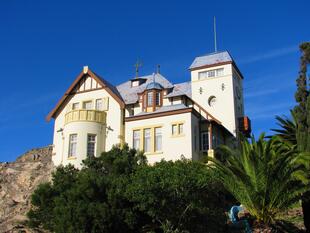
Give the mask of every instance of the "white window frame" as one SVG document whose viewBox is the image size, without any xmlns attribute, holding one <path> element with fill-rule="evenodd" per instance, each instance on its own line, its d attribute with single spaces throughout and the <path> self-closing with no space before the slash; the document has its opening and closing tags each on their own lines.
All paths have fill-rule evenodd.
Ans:
<svg viewBox="0 0 310 233">
<path fill-rule="evenodd" d="M 158 106 L 162 105 L 161 104 L 161 92 L 156 92 L 155 101 L 156 101 L 155 105 Z"/>
<path fill-rule="evenodd" d="M 79 109 L 79 102 L 74 102 L 76 103 L 72 103 L 72 110 L 76 110 Z"/>
<path fill-rule="evenodd" d="M 223 76 L 224 74 L 224 68 L 218 68 L 220 69 L 216 69 L 216 76 L 218 77 L 219 76 Z"/>
<path fill-rule="evenodd" d="M 171 132 L 173 136 L 178 135 L 178 124 L 172 124 Z"/>
<path fill-rule="evenodd" d="M 154 151 L 157 152 L 163 151 L 162 150 L 162 127 L 155 127 L 154 130 Z"/>
<path fill-rule="evenodd" d="M 141 130 L 133 130 L 133 148 L 137 150 L 141 149 L 140 148 L 141 138 Z M 136 133 L 138 134 L 135 134 Z"/>
<path fill-rule="evenodd" d="M 86 155 L 89 157 L 97 155 L 96 154 L 96 149 L 97 139 L 97 135 L 95 134 L 87 134 L 87 151 Z M 91 154 L 89 148 L 90 150 L 89 145 L 93 145 L 93 154 Z M 92 138 L 90 141 L 90 137 L 94 137 L 94 141 Z"/>
<path fill-rule="evenodd" d="M 96 99 L 95 102 L 95 109 L 99 111 L 103 111 L 103 105 L 104 107 L 103 99 Z"/>
<path fill-rule="evenodd" d="M 91 110 L 93 107 L 93 102 L 90 100 L 86 101 L 83 101 L 83 109 L 86 110 Z M 85 104 L 87 104 L 90 103 L 90 108 L 85 107 L 88 106 Z"/>
<path fill-rule="evenodd" d="M 149 107 L 153 106 L 153 92 L 151 91 L 150 90 L 147 94 L 147 106 Z"/>
<path fill-rule="evenodd" d="M 76 157 L 77 147 L 77 134 L 70 134 L 69 137 L 68 155 L 68 158 L 72 157 Z"/>
<path fill-rule="evenodd" d="M 198 74 L 198 78 L 199 80 L 207 78 L 212 78 L 222 76 L 224 75 L 224 68 L 217 68 L 219 69 L 215 69 L 199 72 Z"/>
<path fill-rule="evenodd" d="M 144 152 L 151 152 L 152 148 L 150 147 L 152 146 L 151 143 L 152 139 L 151 136 L 152 138 L 151 132 L 151 128 L 145 128 L 143 131 L 143 138 L 144 136 L 143 144 L 143 148 Z"/>
</svg>

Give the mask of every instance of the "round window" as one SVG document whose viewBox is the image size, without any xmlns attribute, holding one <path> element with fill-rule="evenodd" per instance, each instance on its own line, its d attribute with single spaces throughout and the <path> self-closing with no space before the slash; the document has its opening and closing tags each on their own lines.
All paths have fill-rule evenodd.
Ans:
<svg viewBox="0 0 310 233">
<path fill-rule="evenodd" d="M 215 105 L 216 101 L 216 97 L 214 96 L 210 96 L 208 100 L 208 104 L 211 108 L 212 107 Z"/>
</svg>

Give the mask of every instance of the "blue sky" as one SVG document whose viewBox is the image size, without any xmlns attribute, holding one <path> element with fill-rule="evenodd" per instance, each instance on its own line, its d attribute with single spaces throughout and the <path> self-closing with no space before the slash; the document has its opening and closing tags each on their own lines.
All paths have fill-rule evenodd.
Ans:
<svg viewBox="0 0 310 233">
<path fill-rule="evenodd" d="M 140 1 L 57 1 L 12 0 L 0 2 L 1 13 L 0 18 L 0 60 L 1 80 L 0 105 L 0 161 L 11 161 L 28 149 L 52 144 L 53 122 L 45 123 L 45 117 L 81 70 L 83 65 L 88 65 L 96 72 L 116 85 L 134 76 L 134 64 L 139 57 L 144 63 L 140 74 L 148 74 L 154 72 L 156 64 L 161 64 L 161 73 L 175 83 L 190 80 L 188 68 L 195 57 L 213 51 L 213 16 L 217 16 L 218 50 L 229 50 L 245 77 L 244 84 L 245 110 L 252 120 L 253 131 L 256 135 L 275 126 L 274 115 L 288 114 L 288 109 L 294 106 L 295 81 L 299 66 L 299 56 L 298 45 L 303 41 L 309 41 L 310 0 L 290 1 L 178 1 L 174 0 Z"/>
</svg>

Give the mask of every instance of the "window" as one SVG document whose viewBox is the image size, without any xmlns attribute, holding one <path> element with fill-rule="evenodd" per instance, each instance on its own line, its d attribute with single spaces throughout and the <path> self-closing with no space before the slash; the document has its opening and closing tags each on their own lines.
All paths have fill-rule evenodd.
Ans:
<svg viewBox="0 0 310 233">
<path fill-rule="evenodd" d="M 147 105 L 147 96 L 145 95 L 143 95 L 143 102 L 146 107 Z"/>
<path fill-rule="evenodd" d="M 153 92 L 148 92 L 147 95 L 147 106 L 152 106 L 153 104 Z"/>
<path fill-rule="evenodd" d="M 173 124 L 172 127 L 172 135 L 177 135 L 177 124 Z"/>
<path fill-rule="evenodd" d="M 216 72 L 216 76 L 223 76 L 224 74 L 224 68 L 219 68 L 221 69 L 217 69 Z"/>
<path fill-rule="evenodd" d="M 209 147 L 209 136 L 208 132 L 202 132 L 201 135 L 201 150 L 204 151 L 208 151 Z"/>
<path fill-rule="evenodd" d="M 198 74 L 198 78 L 201 79 L 210 78 L 214 77 L 223 76 L 224 74 L 224 68 L 220 68 L 218 69 L 211 70 L 200 72 Z"/>
<path fill-rule="evenodd" d="M 162 127 L 151 127 L 149 128 L 148 128 L 133 130 L 133 149 L 134 147 L 137 151 L 138 150 L 143 148 L 144 152 L 148 153 L 161 152 L 162 150 Z M 143 136 L 143 138 L 140 137 Z"/>
<path fill-rule="evenodd" d="M 79 103 L 73 103 L 72 106 L 72 110 L 75 110 L 79 108 Z"/>
<path fill-rule="evenodd" d="M 87 139 L 87 156 L 95 156 L 96 139 L 96 135 L 90 134 L 88 134 Z"/>
<path fill-rule="evenodd" d="M 174 136 L 179 135 L 183 135 L 183 129 L 184 123 L 174 123 L 176 124 L 172 124 L 172 135 Z"/>
<path fill-rule="evenodd" d="M 216 97 L 214 96 L 210 96 L 208 99 L 208 104 L 210 107 L 214 107 L 216 103 Z"/>
<path fill-rule="evenodd" d="M 145 129 L 144 130 L 144 151 L 146 152 L 150 152 L 151 150 L 151 129 L 149 128 Z"/>
<path fill-rule="evenodd" d="M 86 110 L 92 109 L 92 101 L 86 101 L 84 102 L 83 103 L 83 109 L 87 109 Z"/>
<path fill-rule="evenodd" d="M 137 150 L 141 149 L 140 148 L 140 130 L 134 130 L 133 133 L 133 148 Z"/>
<path fill-rule="evenodd" d="M 156 106 L 162 105 L 161 104 L 161 93 L 160 92 L 156 92 Z"/>
<path fill-rule="evenodd" d="M 70 134 L 69 137 L 69 144 L 68 157 L 74 157 L 76 156 L 77 142 L 77 134 Z"/>
<path fill-rule="evenodd" d="M 103 100 L 101 99 L 96 99 L 96 110 L 102 111 L 103 109 Z"/>
<path fill-rule="evenodd" d="M 208 72 L 208 77 L 215 77 L 215 70 L 211 70 L 209 71 Z"/>
<path fill-rule="evenodd" d="M 155 128 L 155 151 L 161 151 L 162 149 L 162 135 L 161 128 L 157 127 L 159 128 Z"/>
<path fill-rule="evenodd" d="M 183 134 L 183 123 L 180 123 L 178 129 L 179 130 L 179 134 Z"/>
</svg>

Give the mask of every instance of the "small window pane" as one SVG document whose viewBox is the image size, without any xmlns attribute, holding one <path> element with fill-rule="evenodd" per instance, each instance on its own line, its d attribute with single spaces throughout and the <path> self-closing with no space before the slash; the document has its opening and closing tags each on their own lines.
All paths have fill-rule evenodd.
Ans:
<svg viewBox="0 0 310 233">
<path fill-rule="evenodd" d="M 151 136 L 150 131 L 152 130 L 148 129 L 144 129 L 144 151 L 146 152 L 150 152 L 151 150 Z"/>
<path fill-rule="evenodd" d="M 201 150 L 203 151 L 207 151 L 209 148 L 209 136 L 208 132 L 202 132 L 201 135 L 201 144 L 202 142 L 201 146 Z"/>
<path fill-rule="evenodd" d="M 134 130 L 133 133 L 133 148 L 137 150 L 141 149 L 140 148 L 140 130 Z"/>
<path fill-rule="evenodd" d="M 179 134 L 183 134 L 183 123 L 182 123 L 180 124 L 179 125 Z"/>
<path fill-rule="evenodd" d="M 87 156 L 95 156 L 95 151 L 96 139 L 96 135 L 89 134 L 87 138 Z"/>
<path fill-rule="evenodd" d="M 161 102 L 161 93 L 160 92 L 156 92 L 156 106 L 159 106 Z"/>
<path fill-rule="evenodd" d="M 152 106 L 153 104 L 153 92 L 148 92 L 147 97 L 148 106 Z"/>
<path fill-rule="evenodd" d="M 209 71 L 208 72 L 208 77 L 215 77 L 215 70 L 211 70 Z"/>
<path fill-rule="evenodd" d="M 216 76 L 223 76 L 224 74 L 224 68 L 219 68 L 221 69 L 217 69 L 216 72 Z"/>
<path fill-rule="evenodd" d="M 172 135 L 176 135 L 177 133 L 177 125 L 175 124 L 173 125 L 172 126 Z"/>
<path fill-rule="evenodd" d="M 85 101 L 87 102 L 83 102 L 83 109 L 88 109 L 86 110 L 92 109 L 92 101 Z"/>
<path fill-rule="evenodd" d="M 73 103 L 72 106 L 72 110 L 75 110 L 79 108 L 79 103 Z"/>
<path fill-rule="evenodd" d="M 203 79 L 207 77 L 207 72 L 199 72 L 198 76 L 199 74 L 199 79 Z"/>
<path fill-rule="evenodd" d="M 77 134 L 73 134 L 69 135 L 69 144 L 68 157 L 74 157 L 76 156 L 77 142 Z"/>
<path fill-rule="evenodd" d="M 101 99 L 96 99 L 96 110 L 102 111 L 103 109 L 103 100 Z"/>
<path fill-rule="evenodd" d="M 161 151 L 162 149 L 162 135 L 161 128 L 155 128 L 155 151 Z"/>
</svg>

